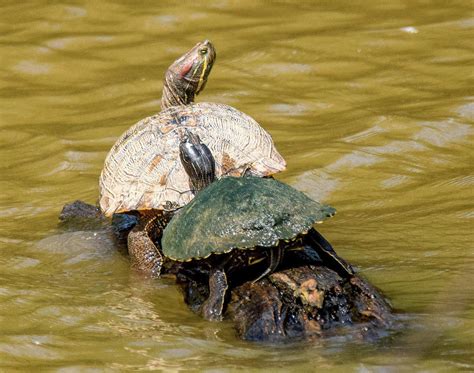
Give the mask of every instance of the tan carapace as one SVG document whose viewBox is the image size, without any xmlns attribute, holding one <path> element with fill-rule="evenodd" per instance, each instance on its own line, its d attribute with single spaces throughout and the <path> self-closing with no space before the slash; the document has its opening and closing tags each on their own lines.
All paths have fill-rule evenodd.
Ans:
<svg viewBox="0 0 474 373">
<path fill-rule="evenodd" d="M 163 97 L 162 106 L 164 110 L 156 115 L 143 119 L 123 134 L 114 145 L 107 156 L 100 178 L 100 208 L 107 217 L 116 213 L 137 210 L 174 210 L 190 202 L 194 196 L 189 185 L 189 179 L 179 159 L 179 144 L 186 129 L 199 136 L 202 142 L 208 146 L 216 160 L 216 178 L 226 175 L 240 176 L 246 173 L 257 176 L 268 176 L 286 169 L 286 163 L 275 147 L 272 138 L 257 122 L 247 115 L 227 105 L 214 103 L 193 103 L 194 97 L 193 90 L 188 89 L 193 80 L 188 77 L 188 82 L 175 84 L 168 83 L 170 71 L 179 78 L 183 78 L 189 71 L 200 78 L 194 81 L 196 93 L 204 86 L 213 61 L 206 60 L 202 64 L 207 71 L 199 70 L 195 60 L 202 55 L 202 44 L 206 45 L 214 51 L 211 43 L 206 41 L 199 44 L 173 64 L 168 71 L 165 86 L 171 90 L 177 86 L 185 84 L 188 91 L 179 98 L 179 94 L 169 94 Z M 190 66 L 190 60 L 197 67 Z M 198 53 L 192 53 L 197 47 Z M 184 65 L 182 72 L 178 69 Z M 173 102 L 174 97 L 178 98 Z"/>
</svg>

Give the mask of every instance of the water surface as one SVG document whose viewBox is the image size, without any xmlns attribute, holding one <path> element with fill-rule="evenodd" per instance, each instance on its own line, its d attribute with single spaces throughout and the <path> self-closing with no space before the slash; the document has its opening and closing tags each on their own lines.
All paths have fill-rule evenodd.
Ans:
<svg viewBox="0 0 474 373">
<path fill-rule="evenodd" d="M 112 370 L 145 369 L 232 371 L 238 368 L 302 372 L 317 368 L 338 371 L 432 371 L 473 370 L 474 311 L 473 188 L 474 98 L 472 72 L 474 25 L 471 1 L 440 2 L 412 1 L 348 3 L 336 1 L 314 5 L 310 2 L 245 2 L 217 1 L 211 4 L 109 1 L 38 2 L 3 2 L 0 6 L 0 333 L 0 370 L 40 368 L 58 370 L 96 368 Z M 73 232 L 57 228 L 57 216 L 63 204 L 78 198 L 94 203 L 98 195 L 98 178 L 106 154 L 118 136 L 135 122 L 158 111 L 162 77 L 167 66 L 196 42 L 208 38 L 214 42 L 219 55 L 206 89 L 197 99 L 230 104 L 254 117 L 273 135 L 276 145 L 288 162 L 288 170 L 278 178 L 337 208 L 339 213 L 320 230 L 361 273 L 386 293 L 406 324 L 405 330 L 375 343 L 340 340 L 316 340 L 294 346 L 255 345 L 237 340 L 230 323 L 208 323 L 189 311 L 171 280 L 145 281 L 135 276 L 107 233 L 100 230 Z"/>
</svg>

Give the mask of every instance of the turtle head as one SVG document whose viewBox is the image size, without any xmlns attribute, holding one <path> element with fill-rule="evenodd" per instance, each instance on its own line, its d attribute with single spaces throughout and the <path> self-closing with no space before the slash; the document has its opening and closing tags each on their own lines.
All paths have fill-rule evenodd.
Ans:
<svg viewBox="0 0 474 373">
<path fill-rule="evenodd" d="M 203 143 L 201 141 L 198 135 L 193 133 L 186 129 L 184 134 L 182 137 L 179 149 L 180 159 L 183 166 L 189 178 L 189 183 L 192 191 L 196 193 L 211 183 L 215 180 L 215 160 L 209 148 Z"/>
<path fill-rule="evenodd" d="M 209 40 L 205 40 L 196 44 L 193 48 L 173 63 L 168 69 L 165 75 L 162 100 L 161 105 L 163 110 L 171 106 L 181 105 L 185 105 L 193 102 L 196 95 L 200 93 L 204 88 L 213 65 L 216 58 L 216 52 L 214 46 Z"/>
</svg>

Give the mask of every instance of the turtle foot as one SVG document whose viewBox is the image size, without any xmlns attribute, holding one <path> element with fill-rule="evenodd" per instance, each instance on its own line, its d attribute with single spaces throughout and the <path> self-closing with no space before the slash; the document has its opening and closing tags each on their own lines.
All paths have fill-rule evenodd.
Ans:
<svg viewBox="0 0 474 373">
<path fill-rule="evenodd" d="M 204 318 L 209 321 L 221 321 L 223 317 L 223 312 L 225 296 L 226 292 L 228 288 L 227 278 L 225 272 L 220 269 L 212 269 L 210 274 L 209 281 L 209 296 L 207 300 L 203 303 L 201 312 Z"/>
</svg>

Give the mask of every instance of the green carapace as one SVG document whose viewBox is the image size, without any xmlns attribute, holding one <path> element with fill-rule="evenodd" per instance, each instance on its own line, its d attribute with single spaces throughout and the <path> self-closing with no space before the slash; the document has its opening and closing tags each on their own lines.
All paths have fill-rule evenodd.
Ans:
<svg viewBox="0 0 474 373">
<path fill-rule="evenodd" d="M 290 241 L 299 235 L 307 232 L 314 223 L 320 222 L 335 214 L 335 209 L 313 200 L 290 186 L 271 178 L 247 177 L 224 177 L 203 190 L 174 216 L 164 231 L 162 239 L 162 249 L 165 256 L 177 261 L 187 261 L 206 258 L 212 254 L 220 254 L 229 252 L 233 249 L 254 249 L 260 247 L 275 247 L 281 240 Z"/>
</svg>

